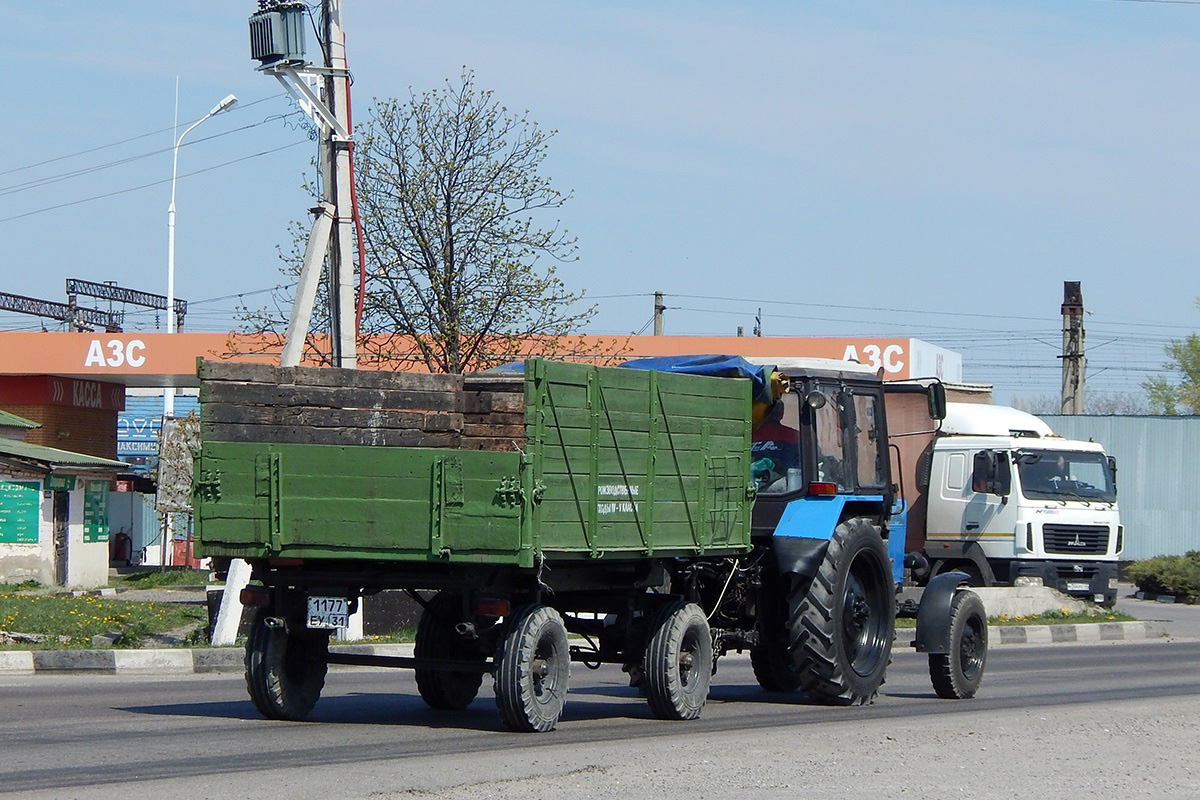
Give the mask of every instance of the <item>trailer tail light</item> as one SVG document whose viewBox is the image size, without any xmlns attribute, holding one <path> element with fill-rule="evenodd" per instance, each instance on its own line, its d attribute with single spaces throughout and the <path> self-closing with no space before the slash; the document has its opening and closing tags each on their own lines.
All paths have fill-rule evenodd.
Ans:
<svg viewBox="0 0 1200 800">
<path fill-rule="evenodd" d="M 474 609 L 477 615 L 487 617 L 506 617 L 511 611 L 511 605 L 508 600 L 492 598 L 477 598 Z"/>
<path fill-rule="evenodd" d="M 808 496 L 835 496 L 837 493 L 837 485 L 833 483 L 821 482 L 810 482 L 808 486 Z"/>
<path fill-rule="evenodd" d="M 1123 532 L 1124 530 L 1123 525 L 1118 525 L 1117 530 L 1117 534 L 1114 555 L 1120 555 L 1123 551 Z"/>
<path fill-rule="evenodd" d="M 269 605 L 271 601 L 271 593 L 268 588 L 259 586 L 247 586 L 240 591 L 239 595 L 239 599 L 242 605 L 248 607 L 264 607 Z"/>
</svg>

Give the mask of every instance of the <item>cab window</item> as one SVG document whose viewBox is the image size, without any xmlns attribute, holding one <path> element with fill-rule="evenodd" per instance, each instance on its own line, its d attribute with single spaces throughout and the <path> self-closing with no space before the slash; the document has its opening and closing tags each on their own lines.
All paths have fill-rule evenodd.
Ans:
<svg viewBox="0 0 1200 800">
<path fill-rule="evenodd" d="M 853 487 L 853 475 L 846 460 L 844 423 L 845 417 L 843 401 L 847 398 L 837 387 L 821 386 L 816 389 L 823 397 L 824 401 L 814 411 L 816 450 L 816 481 L 835 484 L 840 491 L 850 491 Z"/>
</svg>

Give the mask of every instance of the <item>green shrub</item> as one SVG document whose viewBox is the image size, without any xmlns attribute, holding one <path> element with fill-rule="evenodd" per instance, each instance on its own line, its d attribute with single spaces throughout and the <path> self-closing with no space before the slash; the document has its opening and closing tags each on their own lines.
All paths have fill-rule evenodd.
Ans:
<svg viewBox="0 0 1200 800">
<path fill-rule="evenodd" d="M 1190 551 L 1182 556 L 1161 556 L 1136 562 L 1128 566 L 1126 572 L 1140 590 L 1147 592 L 1185 596 L 1200 596 L 1200 551 Z"/>
</svg>

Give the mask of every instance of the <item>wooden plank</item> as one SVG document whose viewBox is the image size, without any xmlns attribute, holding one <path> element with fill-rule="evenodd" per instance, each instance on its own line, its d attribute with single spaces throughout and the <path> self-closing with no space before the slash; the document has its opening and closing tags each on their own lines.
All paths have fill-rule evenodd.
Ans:
<svg viewBox="0 0 1200 800">
<path fill-rule="evenodd" d="M 526 434 L 524 425 L 475 424 L 471 421 L 466 421 L 462 429 L 463 435 L 467 437 L 525 439 Z"/>
<path fill-rule="evenodd" d="M 463 376 L 457 375 L 369 370 L 356 370 L 326 367 L 292 367 L 286 368 L 265 364 L 204 360 L 198 364 L 198 374 L 202 381 L 253 383 L 284 385 L 431 391 L 462 391 Z"/>
<path fill-rule="evenodd" d="M 643 452 L 649 447 L 648 433 L 617 430 L 605 432 L 602 442 L 605 447 L 617 448 L 624 452 Z M 682 452 L 699 453 L 703 439 L 699 433 L 691 434 L 658 432 L 654 446 L 661 451 L 676 450 Z M 555 448 L 566 447 L 589 447 L 588 431 L 575 428 L 562 427 L 548 430 L 545 437 L 546 446 Z M 744 448 L 749 452 L 742 436 L 726 434 L 720 435 L 710 435 L 710 444 L 722 452 L 737 453 Z"/>
<path fill-rule="evenodd" d="M 221 403 L 289 407 L 317 407 L 343 409 L 390 409 L 453 412 L 461 412 L 462 394 L 453 392 L 331 387 L 283 386 L 253 383 L 215 382 L 201 384 L 200 404 Z"/>
<path fill-rule="evenodd" d="M 201 438 L 207 442 L 238 442 L 316 444 L 402 447 L 431 447 L 454 448 L 459 446 L 461 435 L 456 432 L 430 432 L 402 429 L 336 428 L 318 428 L 302 426 L 208 423 L 201 421 Z"/>
<path fill-rule="evenodd" d="M 523 413 L 525 405 L 524 393 L 476 392 L 467 389 L 464 393 L 464 411 L 468 413 Z"/>
<path fill-rule="evenodd" d="M 500 452 L 524 452 L 526 444 L 526 439 L 477 437 L 468 437 L 464 436 L 461 441 L 461 450 Z"/>
<path fill-rule="evenodd" d="M 425 413 L 413 411 L 312 408 L 283 408 L 276 406 L 245 405 L 224 403 L 208 403 L 203 408 L 205 422 L 223 424 L 287 425 L 295 426 L 398 429 L 433 431 L 460 431 L 464 425 L 462 414 L 436 412 Z"/>
<path fill-rule="evenodd" d="M 478 373 L 463 375 L 463 388 L 468 391 L 484 391 L 514 393 L 524 394 L 525 380 L 524 375 L 490 375 Z"/>
<path fill-rule="evenodd" d="M 741 418 L 733 420 L 713 418 L 682 416 L 672 416 L 662 419 L 659 424 L 660 442 L 663 435 L 700 434 L 706 421 L 712 435 L 731 436 L 738 439 L 744 439 L 749 425 Z M 650 421 L 647 415 L 628 412 L 610 412 L 603 415 L 607 426 L 622 432 L 636 432 L 646 436 L 650 428 Z M 589 429 L 590 415 L 583 409 L 559 407 L 553 410 L 552 425 L 565 432 Z"/>
<path fill-rule="evenodd" d="M 520 413 L 506 413 L 502 412 L 484 413 L 473 413 L 469 411 L 463 411 L 464 422 L 480 425 L 484 424 L 507 425 L 524 425 L 524 414 Z"/>
</svg>

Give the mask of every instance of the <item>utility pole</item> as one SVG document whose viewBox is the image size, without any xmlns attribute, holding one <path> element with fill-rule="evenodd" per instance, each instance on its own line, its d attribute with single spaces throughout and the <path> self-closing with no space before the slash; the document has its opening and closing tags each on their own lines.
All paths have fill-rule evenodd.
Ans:
<svg viewBox="0 0 1200 800">
<path fill-rule="evenodd" d="M 1081 283 L 1077 281 L 1065 281 L 1063 302 L 1061 308 L 1063 326 L 1062 352 L 1060 356 L 1062 363 L 1061 413 L 1068 415 L 1083 414 L 1084 398 L 1084 376 L 1086 365 L 1084 350 L 1083 304 L 1081 290 Z"/>
<path fill-rule="evenodd" d="M 325 78 L 325 93 L 331 111 L 348 135 L 344 137 L 333 135 L 327 137 L 326 145 L 329 179 L 324 185 L 324 199 L 334 205 L 337 211 L 329 245 L 329 293 L 331 309 L 331 327 L 332 359 L 335 367 L 356 368 L 356 328 L 353 244 L 353 216 L 350 186 L 351 181 L 349 99 L 348 87 L 349 79 L 345 50 L 345 38 L 342 26 L 340 0 L 323 0 L 322 5 L 325 25 L 326 65 L 329 71 Z"/>
<path fill-rule="evenodd" d="M 319 158 L 322 194 L 321 201 L 313 210 L 314 217 L 281 358 L 281 366 L 299 365 L 323 262 L 327 262 L 331 352 L 333 366 L 355 368 L 355 307 L 350 158 L 351 141 L 348 82 L 340 0 L 321 0 L 322 57 L 319 68 L 306 60 L 304 39 L 307 9 L 303 3 L 286 0 L 260 0 L 260 10 L 250 18 L 251 54 L 260 64 L 259 70 L 276 78 L 320 129 L 322 137 Z M 320 94 L 308 85 L 307 78 L 320 81 Z"/>
<path fill-rule="evenodd" d="M 653 332 L 654 337 L 663 335 L 663 313 L 665 309 L 663 302 L 663 292 L 655 292 L 654 297 Z"/>
</svg>

